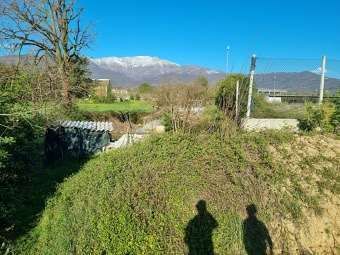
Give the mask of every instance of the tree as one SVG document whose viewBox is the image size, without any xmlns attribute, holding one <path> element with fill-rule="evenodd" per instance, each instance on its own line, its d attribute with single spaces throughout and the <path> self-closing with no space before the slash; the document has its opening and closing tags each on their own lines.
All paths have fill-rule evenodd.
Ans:
<svg viewBox="0 0 340 255">
<path fill-rule="evenodd" d="M 176 131 L 180 129 L 185 130 L 190 127 L 190 119 L 195 115 L 196 115 L 200 108 L 202 108 L 205 103 L 207 99 L 207 92 L 205 88 L 201 86 L 184 84 L 170 84 L 168 85 L 163 85 L 157 88 L 155 92 L 155 97 L 157 106 L 161 108 L 165 111 L 166 117 L 166 122 L 169 122 L 172 130 Z"/>
<path fill-rule="evenodd" d="M 74 79 L 72 73 L 75 71 L 79 72 L 79 63 L 82 63 L 81 50 L 88 45 L 89 37 L 87 29 L 83 30 L 80 25 L 80 18 L 82 10 L 76 10 L 75 5 L 75 0 L 3 0 L 0 4 L 0 38 L 3 43 L 13 51 L 21 54 L 22 51 L 31 51 L 36 62 L 44 61 L 44 64 L 51 64 L 57 69 L 57 73 L 61 80 L 62 87 L 61 91 L 64 99 L 67 104 L 70 100 L 70 92 Z"/>
<path fill-rule="evenodd" d="M 208 87 L 208 81 L 206 77 L 204 76 L 199 76 L 194 80 L 194 84 L 199 86 Z"/>
<path fill-rule="evenodd" d="M 235 118 L 236 100 L 236 84 L 239 80 L 239 106 L 240 112 L 239 116 L 241 117 L 245 115 L 246 111 L 247 98 L 248 92 L 249 82 L 249 78 L 241 74 L 231 74 L 224 79 L 218 82 L 218 90 L 215 99 L 215 104 L 227 115 L 231 118 Z"/>
<path fill-rule="evenodd" d="M 142 84 L 138 86 L 138 93 L 142 94 L 149 93 L 151 92 L 153 88 L 150 84 L 146 83 L 142 83 Z"/>
</svg>

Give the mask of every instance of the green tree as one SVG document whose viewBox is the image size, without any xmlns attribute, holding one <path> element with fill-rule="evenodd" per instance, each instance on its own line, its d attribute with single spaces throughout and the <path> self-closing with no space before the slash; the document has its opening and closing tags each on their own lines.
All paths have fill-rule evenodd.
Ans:
<svg viewBox="0 0 340 255">
<path fill-rule="evenodd" d="M 53 66 L 57 76 L 61 85 L 60 89 L 65 103 L 69 104 L 72 87 L 73 73 L 78 73 L 80 67 L 83 62 L 81 55 L 81 51 L 88 46 L 89 38 L 89 34 L 86 29 L 82 29 L 80 19 L 82 11 L 77 8 L 74 0 L 37 0 L 31 1 L 9 0 L 3 0 L 0 5 L 0 40 L 3 40 L 15 52 L 20 53 L 22 50 L 34 52 L 34 59 L 38 62 L 44 59 L 44 65 L 48 65 Z"/>
<path fill-rule="evenodd" d="M 199 76 L 194 80 L 194 84 L 199 86 L 208 87 L 208 81 L 206 77 L 204 76 Z"/>
<path fill-rule="evenodd" d="M 249 78 L 242 74 L 231 74 L 224 79 L 218 82 L 217 87 L 218 87 L 217 92 L 215 99 L 215 103 L 228 117 L 235 118 L 236 100 L 236 84 L 239 80 L 239 117 L 243 117 L 246 112 L 247 98 L 249 83 Z"/>
<path fill-rule="evenodd" d="M 143 83 L 137 87 L 139 88 L 137 89 L 139 94 L 143 94 L 150 93 L 153 89 L 153 87 L 149 84 L 147 83 Z"/>
</svg>

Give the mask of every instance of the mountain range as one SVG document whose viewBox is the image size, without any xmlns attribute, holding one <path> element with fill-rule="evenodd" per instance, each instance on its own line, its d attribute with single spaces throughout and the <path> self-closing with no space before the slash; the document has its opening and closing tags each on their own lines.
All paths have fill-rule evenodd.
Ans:
<svg viewBox="0 0 340 255">
<path fill-rule="evenodd" d="M 193 80 L 200 76 L 205 76 L 210 83 L 215 83 L 226 75 L 222 72 L 198 66 L 190 65 L 181 65 L 167 60 L 163 60 L 157 57 L 143 56 L 137 56 L 135 57 L 124 57 L 120 58 L 116 57 L 110 57 L 90 59 L 89 69 L 91 73 L 92 78 L 96 79 L 101 78 L 105 78 L 110 79 L 113 85 L 128 87 L 129 86 L 135 86 L 140 84 L 146 82 L 156 85 L 164 83 L 183 82 L 188 82 Z"/>
<path fill-rule="evenodd" d="M 198 77 L 203 76 L 207 78 L 211 85 L 226 77 L 224 72 L 194 65 L 182 65 L 166 60 L 161 59 L 157 57 L 145 56 L 137 56 L 133 57 L 117 57 L 89 58 L 89 71 L 92 79 L 110 79 L 113 86 L 122 87 L 133 87 L 145 82 L 156 85 L 179 82 L 188 82 L 192 81 Z M 255 83 L 258 88 L 283 89 L 293 91 L 302 91 L 315 92 L 319 90 L 320 82 L 320 74 L 307 70 L 299 72 L 283 72 L 259 73 L 255 75 Z M 325 78 L 325 90 L 334 91 L 340 89 L 340 79 L 328 77 Z M 5 57 L 0 57 L 0 63 L 9 64 L 15 64 L 18 58 L 15 56 L 7 56 Z M 24 62 L 28 59 L 30 57 L 25 57 Z"/>
<path fill-rule="evenodd" d="M 256 86 L 259 88 L 279 89 L 298 92 L 318 92 L 320 87 L 320 74 L 314 72 L 308 71 L 304 71 L 300 72 L 286 72 L 264 73 L 256 74 L 255 77 Z M 333 92 L 340 89 L 340 79 L 328 77 L 325 77 L 325 81 L 324 86 L 326 91 Z"/>
<path fill-rule="evenodd" d="M 210 69 L 198 66 L 186 65 L 183 66 L 173 62 L 155 57 L 143 56 L 135 57 L 111 57 L 91 59 L 89 67 L 93 78 L 107 78 L 111 80 L 113 85 L 128 86 L 135 86 L 140 84 L 146 82 L 156 85 L 164 83 L 175 82 L 186 82 L 194 80 L 199 76 L 205 76 L 211 84 L 215 83 L 225 77 L 225 73 L 223 72 Z M 294 91 L 318 91 L 320 84 L 320 74 L 310 71 L 303 71 L 301 72 L 288 72 L 260 73 L 255 75 L 255 80 L 257 88 L 272 88 L 289 90 Z M 326 90 L 333 91 L 340 88 L 340 80 L 335 78 L 326 77 L 325 84 Z"/>
</svg>

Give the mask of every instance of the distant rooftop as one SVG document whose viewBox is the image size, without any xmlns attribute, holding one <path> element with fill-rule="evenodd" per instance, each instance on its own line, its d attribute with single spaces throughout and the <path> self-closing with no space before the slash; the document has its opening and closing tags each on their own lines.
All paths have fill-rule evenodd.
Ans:
<svg viewBox="0 0 340 255">
<path fill-rule="evenodd" d="M 267 93 L 277 92 L 278 93 L 285 93 L 289 92 L 287 90 L 279 89 L 262 88 L 258 88 L 258 92 Z"/>
<path fill-rule="evenodd" d="M 61 121 L 60 120 L 59 125 L 65 128 L 74 128 L 85 129 L 95 131 L 112 131 L 113 129 L 112 123 L 110 122 L 100 122 L 82 121 Z"/>
<path fill-rule="evenodd" d="M 102 78 L 98 79 L 92 79 L 95 81 L 110 81 L 110 79 L 107 79 Z"/>
</svg>

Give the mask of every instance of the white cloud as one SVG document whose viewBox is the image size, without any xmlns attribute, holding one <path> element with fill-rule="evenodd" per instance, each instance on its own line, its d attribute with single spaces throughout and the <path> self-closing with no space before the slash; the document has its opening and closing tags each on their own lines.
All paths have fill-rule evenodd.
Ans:
<svg viewBox="0 0 340 255">
<path fill-rule="evenodd" d="M 321 74 L 321 67 L 317 67 L 319 68 L 309 71 L 316 74 Z M 325 72 L 326 73 L 329 71 L 326 69 Z"/>
</svg>

